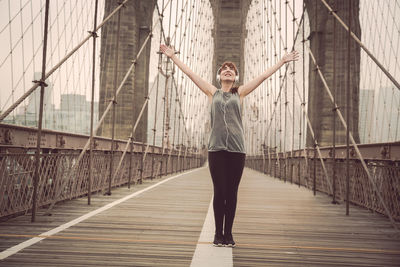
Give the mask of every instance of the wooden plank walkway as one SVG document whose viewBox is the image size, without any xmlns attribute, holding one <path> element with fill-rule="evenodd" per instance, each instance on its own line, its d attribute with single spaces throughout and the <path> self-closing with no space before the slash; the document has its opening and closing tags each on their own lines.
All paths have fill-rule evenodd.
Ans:
<svg viewBox="0 0 400 267">
<path fill-rule="evenodd" d="M 351 216 L 345 216 L 344 205 L 332 205 L 329 197 L 323 194 L 312 195 L 311 191 L 266 176 L 246 168 L 239 191 L 238 209 L 233 231 L 238 246 L 232 250 L 233 266 L 400 266 L 400 235 L 390 225 L 386 218 L 357 207 L 351 207 Z M 170 180 L 86 219 L 38 242 L 0 261 L 1 266 L 190 266 L 209 206 L 212 196 L 212 184 L 207 168 L 202 168 Z M 163 178 L 136 185 L 129 189 L 125 187 L 115 189 L 111 196 L 95 195 L 90 206 L 86 206 L 86 199 L 77 199 L 59 204 L 53 210 L 52 216 L 43 216 L 40 212 L 36 223 L 30 223 L 30 216 L 22 216 L 0 223 L 0 252 L 68 222 L 117 200 L 149 187 L 168 178 Z M 221 251 L 228 248 L 214 248 Z"/>
</svg>

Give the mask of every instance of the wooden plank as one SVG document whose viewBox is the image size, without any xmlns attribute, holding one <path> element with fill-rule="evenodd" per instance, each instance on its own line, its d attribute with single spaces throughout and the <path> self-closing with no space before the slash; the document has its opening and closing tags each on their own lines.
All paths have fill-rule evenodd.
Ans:
<svg viewBox="0 0 400 267">
<path fill-rule="evenodd" d="M 390 225 L 387 219 L 382 216 L 358 207 L 351 206 L 350 216 L 345 216 L 345 205 L 332 205 L 330 197 L 319 193 L 315 197 L 310 190 L 277 180 L 246 168 L 239 190 L 238 208 L 233 231 L 237 246 L 233 251 L 233 261 L 236 266 L 397 266 L 400 261 L 400 236 Z M 19 266 L 28 264 L 39 266 L 189 266 L 197 243 L 212 195 L 212 184 L 207 167 L 196 172 L 174 179 L 84 221 L 42 241 L 0 262 L 1 266 Z M 160 179 L 133 186 L 130 190 L 124 187 L 114 190 L 111 196 L 95 195 L 92 206 L 86 206 L 86 199 L 78 199 L 62 203 L 54 208 L 52 216 L 38 216 L 38 221 L 31 224 L 28 216 L 23 216 L 0 223 L 0 251 L 5 249 L 80 216 L 85 213 L 160 181 Z"/>
<path fill-rule="evenodd" d="M 400 261 L 400 236 L 391 226 L 387 218 L 352 205 L 349 216 L 345 216 L 345 205 L 331 205 L 331 198 L 319 192 L 315 197 L 310 190 L 266 176 L 250 169 L 246 169 L 240 186 L 237 213 L 233 231 L 238 246 L 233 250 L 234 266 L 297 266 L 302 265 L 319 266 L 323 265 L 342 266 L 398 266 Z"/>
<path fill-rule="evenodd" d="M 101 213 L 38 243 L 6 259 L 3 263 L 10 266 L 28 263 L 38 266 L 47 266 L 63 264 L 70 266 L 159 266 L 186 266 L 190 264 L 212 195 L 211 180 L 203 176 L 207 169 L 180 177 L 159 186 Z M 69 220 L 65 218 L 77 217 L 81 214 L 80 210 L 89 211 L 79 200 L 72 200 L 76 205 L 70 205 L 67 201 L 64 209 L 58 206 L 52 217 L 41 217 L 35 225 L 46 224 L 55 226 Z M 38 233 L 49 230 L 48 226 L 37 229 L 19 218 L 3 223 L 0 232 L 5 233 Z M 125 188 L 121 188 L 114 191 L 110 199 L 105 196 L 97 196 L 93 201 L 97 205 L 103 205 L 133 192 Z M 19 238 L 13 237 L 7 242 L 2 240 L 0 246 L 4 248 Z M 26 227 L 22 228 L 13 226 L 14 222 Z"/>
</svg>

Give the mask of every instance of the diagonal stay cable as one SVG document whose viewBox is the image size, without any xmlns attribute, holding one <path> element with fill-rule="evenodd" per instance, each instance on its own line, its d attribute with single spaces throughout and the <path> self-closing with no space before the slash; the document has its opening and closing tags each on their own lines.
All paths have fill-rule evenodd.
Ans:
<svg viewBox="0 0 400 267">
<path fill-rule="evenodd" d="M 120 160 L 116 169 L 114 173 L 113 178 L 114 179 L 122 164 L 122 162 L 125 156 L 131 141 L 134 134 L 136 130 L 138 124 L 140 120 L 146 106 L 149 100 L 149 97 L 147 97 L 145 103 L 144 103 L 136 121 L 135 125 L 131 133 Z M 149 148 L 149 144 L 147 144 L 147 145 L 143 159 L 144 160 L 145 159 Z M 161 24 L 161 30 L 164 34 L 165 32 L 162 23 Z M 154 83 L 150 93 L 148 94 L 150 95 L 154 87 Z M 169 3 L 169 2 L 165 5 L 167 6 Z M 157 75 L 158 75 L 161 73 L 159 72 Z M 166 6 L 164 9 L 165 10 Z M 162 16 L 161 14 L 160 17 Z M 176 33 L 176 28 L 175 31 Z"/>
<path fill-rule="evenodd" d="M 129 144 L 126 147 L 117 167 L 115 173 L 114 177 L 115 176 L 119 169 L 122 163 L 124 157 L 127 151 L 127 147 Z M 141 160 L 145 161 L 147 154 L 149 150 L 150 144 L 148 143 L 144 152 L 143 159 Z M 164 29 L 162 23 L 161 24 L 161 32 L 163 36 L 164 34 L 164 41 L 166 38 L 165 39 Z M 135 125 L 133 132 L 132 137 L 136 129 L 136 127 Z M 161 21 L 162 21 L 161 19 L 162 17 L 160 13 L 159 14 L 160 20 Z M 187 135 L 188 135 L 186 127 L 185 126 L 185 131 Z M 159 12 L 159 8 L 157 3 L 157 8 L 158 12 Z M 160 72 L 157 74 L 157 78 L 159 76 Z M 179 156 L 180 154 L 181 147 L 179 150 Z M 175 29 L 174 36 L 175 34 L 177 29 Z M 182 112 L 182 108 L 181 110 L 181 114 L 183 114 Z M 165 9 L 166 8 L 162 9 L 165 10 Z M 149 96 L 151 94 L 150 92 Z M 185 117 L 183 116 L 182 116 L 183 118 Z M 157 176 L 157 175 L 158 174 L 154 175 Z M 138 120 L 140 119 L 139 117 Z M 157 121 L 156 119 L 156 121 L 155 124 Z M 175 85 L 176 87 L 176 84 Z M 180 102 L 179 103 L 180 105 Z M 143 111 L 143 108 L 142 109 Z M 157 118 L 158 120 L 158 117 Z"/>
<path fill-rule="evenodd" d="M 116 91 L 116 98 L 127 80 L 135 66 L 137 60 L 140 56 L 144 49 L 147 43 L 150 39 L 152 35 L 154 27 L 152 29 L 147 36 L 142 45 L 140 49 L 128 70 L 125 75 Z M 84 155 L 87 150 L 88 150 L 90 142 L 90 138 L 86 143 L 74 164 L 71 168 L 67 177 L 72 177 Z M 116 99 L 113 97 L 104 112 L 93 131 L 93 133 L 97 132 L 111 108 L 113 103 Z M 64 186 L 68 179 L 64 179 L 62 184 L 59 189 L 49 209 L 51 209 L 58 200 L 60 194 Z M 124 3 L 129 0 L 125 0 L 119 7 L 124 4 Z M 109 16 L 119 10 L 114 10 L 114 12 Z M 104 20 L 103 22 L 100 26 L 104 25 Z M 127 143 L 130 144 L 130 138 Z M 100 28 L 97 26 L 96 30 Z M 157 25 L 159 21 L 155 24 Z"/>
<path fill-rule="evenodd" d="M 381 203 L 385 210 L 386 214 L 389 218 L 394 228 L 397 230 L 397 228 L 394 220 L 390 213 L 389 209 L 384 201 L 382 196 L 378 189 L 376 184 L 373 178 L 358 147 L 355 141 L 351 132 L 350 133 L 350 140 L 365 171 L 374 189 L 374 190 L 378 197 Z M 325 89 L 329 96 L 329 97 L 334 105 L 339 118 L 341 121 L 346 131 L 347 129 L 347 124 L 344 118 L 340 109 L 337 105 L 329 87 L 325 79 L 325 78 L 316 62 L 316 60 L 310 48 L 310 54 L 311 58 L 316 66 L 317 71 L 320 77 Z"/>
<path fill-rule="evenodd" d="M 330 183 L 328 172 L 322 157 L 322 154 L 319 147 L 318 141 L 317 141 L 313 130 L 307 113 L 303 113 L 307 118 L 307 124 L 310 130 L 311 136 L 314 142 L 315 147 L 316 147 L 324 174 L 325 179 L 329 186 L 330 192 L 332 193 L 333 191 L 331 181 Z M 275 109 L 271 115 L 271 119 L 265 135 L 269 135 L 268 134 L 271 128 L 272 118 L 274 115 L 276 111 L 276 106 L 275 104 Z M 294 46 L 298 36 L 299 36 L 300 31 L 300 27 L 299 26 L 293 43 L 292 51 L 294 48 Z M 289 68 L 292 68 L 290 64 L 286 65 L 285 73 L 283 79 L 285 79 Z M 280 89 L 278 97 L 275 102 L 277 102 L 278 101 L 282 91 L 283 87 L 283 82 L 280 87 Z M 304 23 L 304 12 L 303 10 L 303 14 L 299 23 L 299 24 Z M 304 112 L 305 108 L 305 103 L 302 103 L 301 106 Z M 304 152 L 306 152 L 306 148 L 304 146 Z M 297 88 L 297 82 L 295 82 L 296 86 L 296 90 Z M 276 153 L 277 156 L 279 156 L 279 153 Z M 300 96 L 300 100 L 301 102 L 301 98 Z"/>
<path fill-rule="evenodd" d="M 150 99 L 149 96 L 147 96 L 145 102 L 144 102 L 136 120 L 135 124 L 129 136 L 122 155 L 112 177 L 112 180 L 113 182 L 118 173 L 119 169 L 121 166 L 124 158 L 133 139 L 133 137 L 136 131 L 138 125 L 141 119 L 145 109 L 147 106 L 149 99 Z M 157 83 L 153 83 L 153 85 L 148 95 L 152 95 L 151 94 L 153 90 L 156 86 L 154 85 Z M 157 77 L 159 74 L 158 72 Z"/>
<path fill-rule="evenodd" d="M 398 230 L 398 229 L 394 220 L 390 213 L 389 209 L 383 199 L 382 195 L 379 191 L 375 182 L 373 178 L 357 145 L 355 141 L 351 132 L 350 133 L 350 140 L 362 165 L 373 188 L 378 197 L 378 198 L 382 205 L 394 229 Z M 341 122 L 346 131 L 347 129 L 347 124 L 341 112 L 339 107 L 338 107 L 329 87 L 321 70 L 309 45 L 307 44 L 306 46 L 309 51 L 310 57 L 316 67 L 316 70 L 319 76 L 330 99 L 335 106 L 335 109 Z M 323 1 L 325 0 L 320 0 Z"/>
<path fill-rule="evenodd" d="M 178 97 L 178 93 L 177 91 L 178 87 L 176 83 L 175 76 L 174 77 L 175 72 L 172 72 L 172 80 L 174 84 L 173 90 L 174 89 L 175 89 L 176 99 L 178 101 L 180 109 L 180 113 L 183 117 L 183 112 L 181 108 L 181 104 L 179 99 Z M 192 19 L 192 21 L 194 25 L 192 26 L 197 27 L 195 26 L 200 23 L 203 17 L 204 12 L 199 12 L 199 10 L 197 14 L 200 14 L 194 19 Z M 203 9 L 205 5 L 192 5 L 189 16 L 191 15 L 195 7 L 199 9 Z M 197 38 L 200 34 L 200 31 L 196 31 L 191 35 L 191 39 L 197 40 Z M 185 126 L 185 132 L 187 136 L 188 138 L 189 136 Z M 197 58 L 195 58 L 191 61 L 192 65 Z M 169 153 L 169 159 L 172 153 L 172 150 L 170 150 Z M 199 45 L 199 42 L 196 42 L 192 45 Z M 176 36 L 176 30 L 172 36 Z M 187 23 L 191 24 L 191 20 L 190 21 L 189 19 Z M 193 32 L 193 27 L 191 28 Z M 180 42 L 179 47 L 181 44 Z M 187 122 L 186 125 L 188 125 Z M 182 84 L 181 87 L 182 89 Z"/>
<path fill-rule="evenodd" d="M 350 33 L 352 37 L 368 55 L 377 65 L 384 73 L 393 83 L 400 91 L 400 85 L 396 80 L 385 68 L 378 60 L 366 47 L 351 30 L 351 33 Z M 329 5 L 325 0 L 321 0 L 322 3 L 326 6 L 329 11 L 330 14 L 334 16 L 347 32 L 350 31 L 348 27 L 344 22 Z"/>
<path fill-rule="evenodd" d="M 62 59 L 61 59 L 59 63 L 54 66 L 49 72 L 45 74 L 45 80 L 49 77 L 67 60 L 82 46 L 92 37 L 94 37 L 94 35 L 91 31 L 90 34 L 86 37 L 73 49 Z M 4 120 L 8 115 L 34 91 L 38 88 L 40 83 L 35 83 L 35 85 L 34 85 L 6 110 L 1 114 L 0 115 L 0 122 Z M 118 11 L 120 9 L 130 0 L 125 0 L 121 3 L 97 26 L 96 31 L 103 27 L 105 23 L 109 21 Z"/>
<path fill-rule="evenodd" d="M 152 93 L 155 83 L 154 83 L 144 103 L 136 121 L 126 145 L 123 152 L 113 176 L 113 181 L 116 176 L 122 164 L 124 158 L 126 154 L 131 141 L 132 140 L 139 122 L 141 118 L 149 100 L 148 96 Z M 148 150 L 149 148 L 149 144 L 147 144 L 144 155 L 143 160 L 144 161 L 147 155 Z M 162 23 L 160 25 L 162 33 L 164 30 Z M 157 75 L 157 76 L 160 75 L 160 69 Z M 169 1 L 166 5 L 166 7 L 169 3 Z M 161 19 L 162 15 L 160 15 Z M 185 130 L 186 132 L 186 128 L 185 126 Z M 160 21 L 162 20 L 157 20 Z M 182 111 L 181 112 L 183 115 Z"/>
</svg>

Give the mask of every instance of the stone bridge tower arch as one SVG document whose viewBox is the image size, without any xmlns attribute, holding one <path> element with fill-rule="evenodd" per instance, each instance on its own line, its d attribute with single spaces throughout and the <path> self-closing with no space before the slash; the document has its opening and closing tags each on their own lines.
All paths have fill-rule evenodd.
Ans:
<svg viewBox="0 0 400 267">
<path fill-rule="evenodd" d="M 117 85 L 121 82 L 149 33 L 152 22 L 153 14 L 155 7 L 156 0 L 144 0 L 140 1 L 128 1 L 126 5 L 122 9 L 120 32 L 120 39 L 118 56 Z M 149 40 L 137 62 L 134 73 L 132 72 L 117 98 L 115 129 L 115 137 L 121 139 L 127 139 L 131 133 L 132 127 L 132 121 L 137 119 L 148 92 L 149 60 L 150 56 L 151 40 Z M 112 98 L 114 89 L 114 78 L 116 41 L 117 31 L 117 15 L 114 15 L 113 19 L 103 27 L 101 34 L 100 79 L 99 114 L 102 114 Z M 141 119 L 135 134 L 135 140 L 141 142 L 146 142 L 147 120 Z M 112 129 L 111 113 L 110 112 L 102 126 L 97 134 L 110 137 Z M 118 1 L 112 0 L 105 0 L 105 17 L 118 6 Z M 147 108 L 142 116 L 147 118 Z"/>
</svg>

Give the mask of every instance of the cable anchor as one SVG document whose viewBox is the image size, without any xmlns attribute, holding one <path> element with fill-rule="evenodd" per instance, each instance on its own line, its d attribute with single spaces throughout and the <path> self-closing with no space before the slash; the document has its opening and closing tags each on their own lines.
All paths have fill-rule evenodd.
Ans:
<svg viewBox="0 0 400 267">
<path fill-rule="evenodd" d="M 98 36 L 97 32 L 93 31 L 88 31 L 88 32 L 93 38 L 97 38 Z"/>
<path fill-rule="evenodd" d="M 45 81 L 41 80 L 34 80 L 31 82 L 38 84 L 39 84 L 39 86 L 47 87 L 48 85 Z"/>
</svg>

